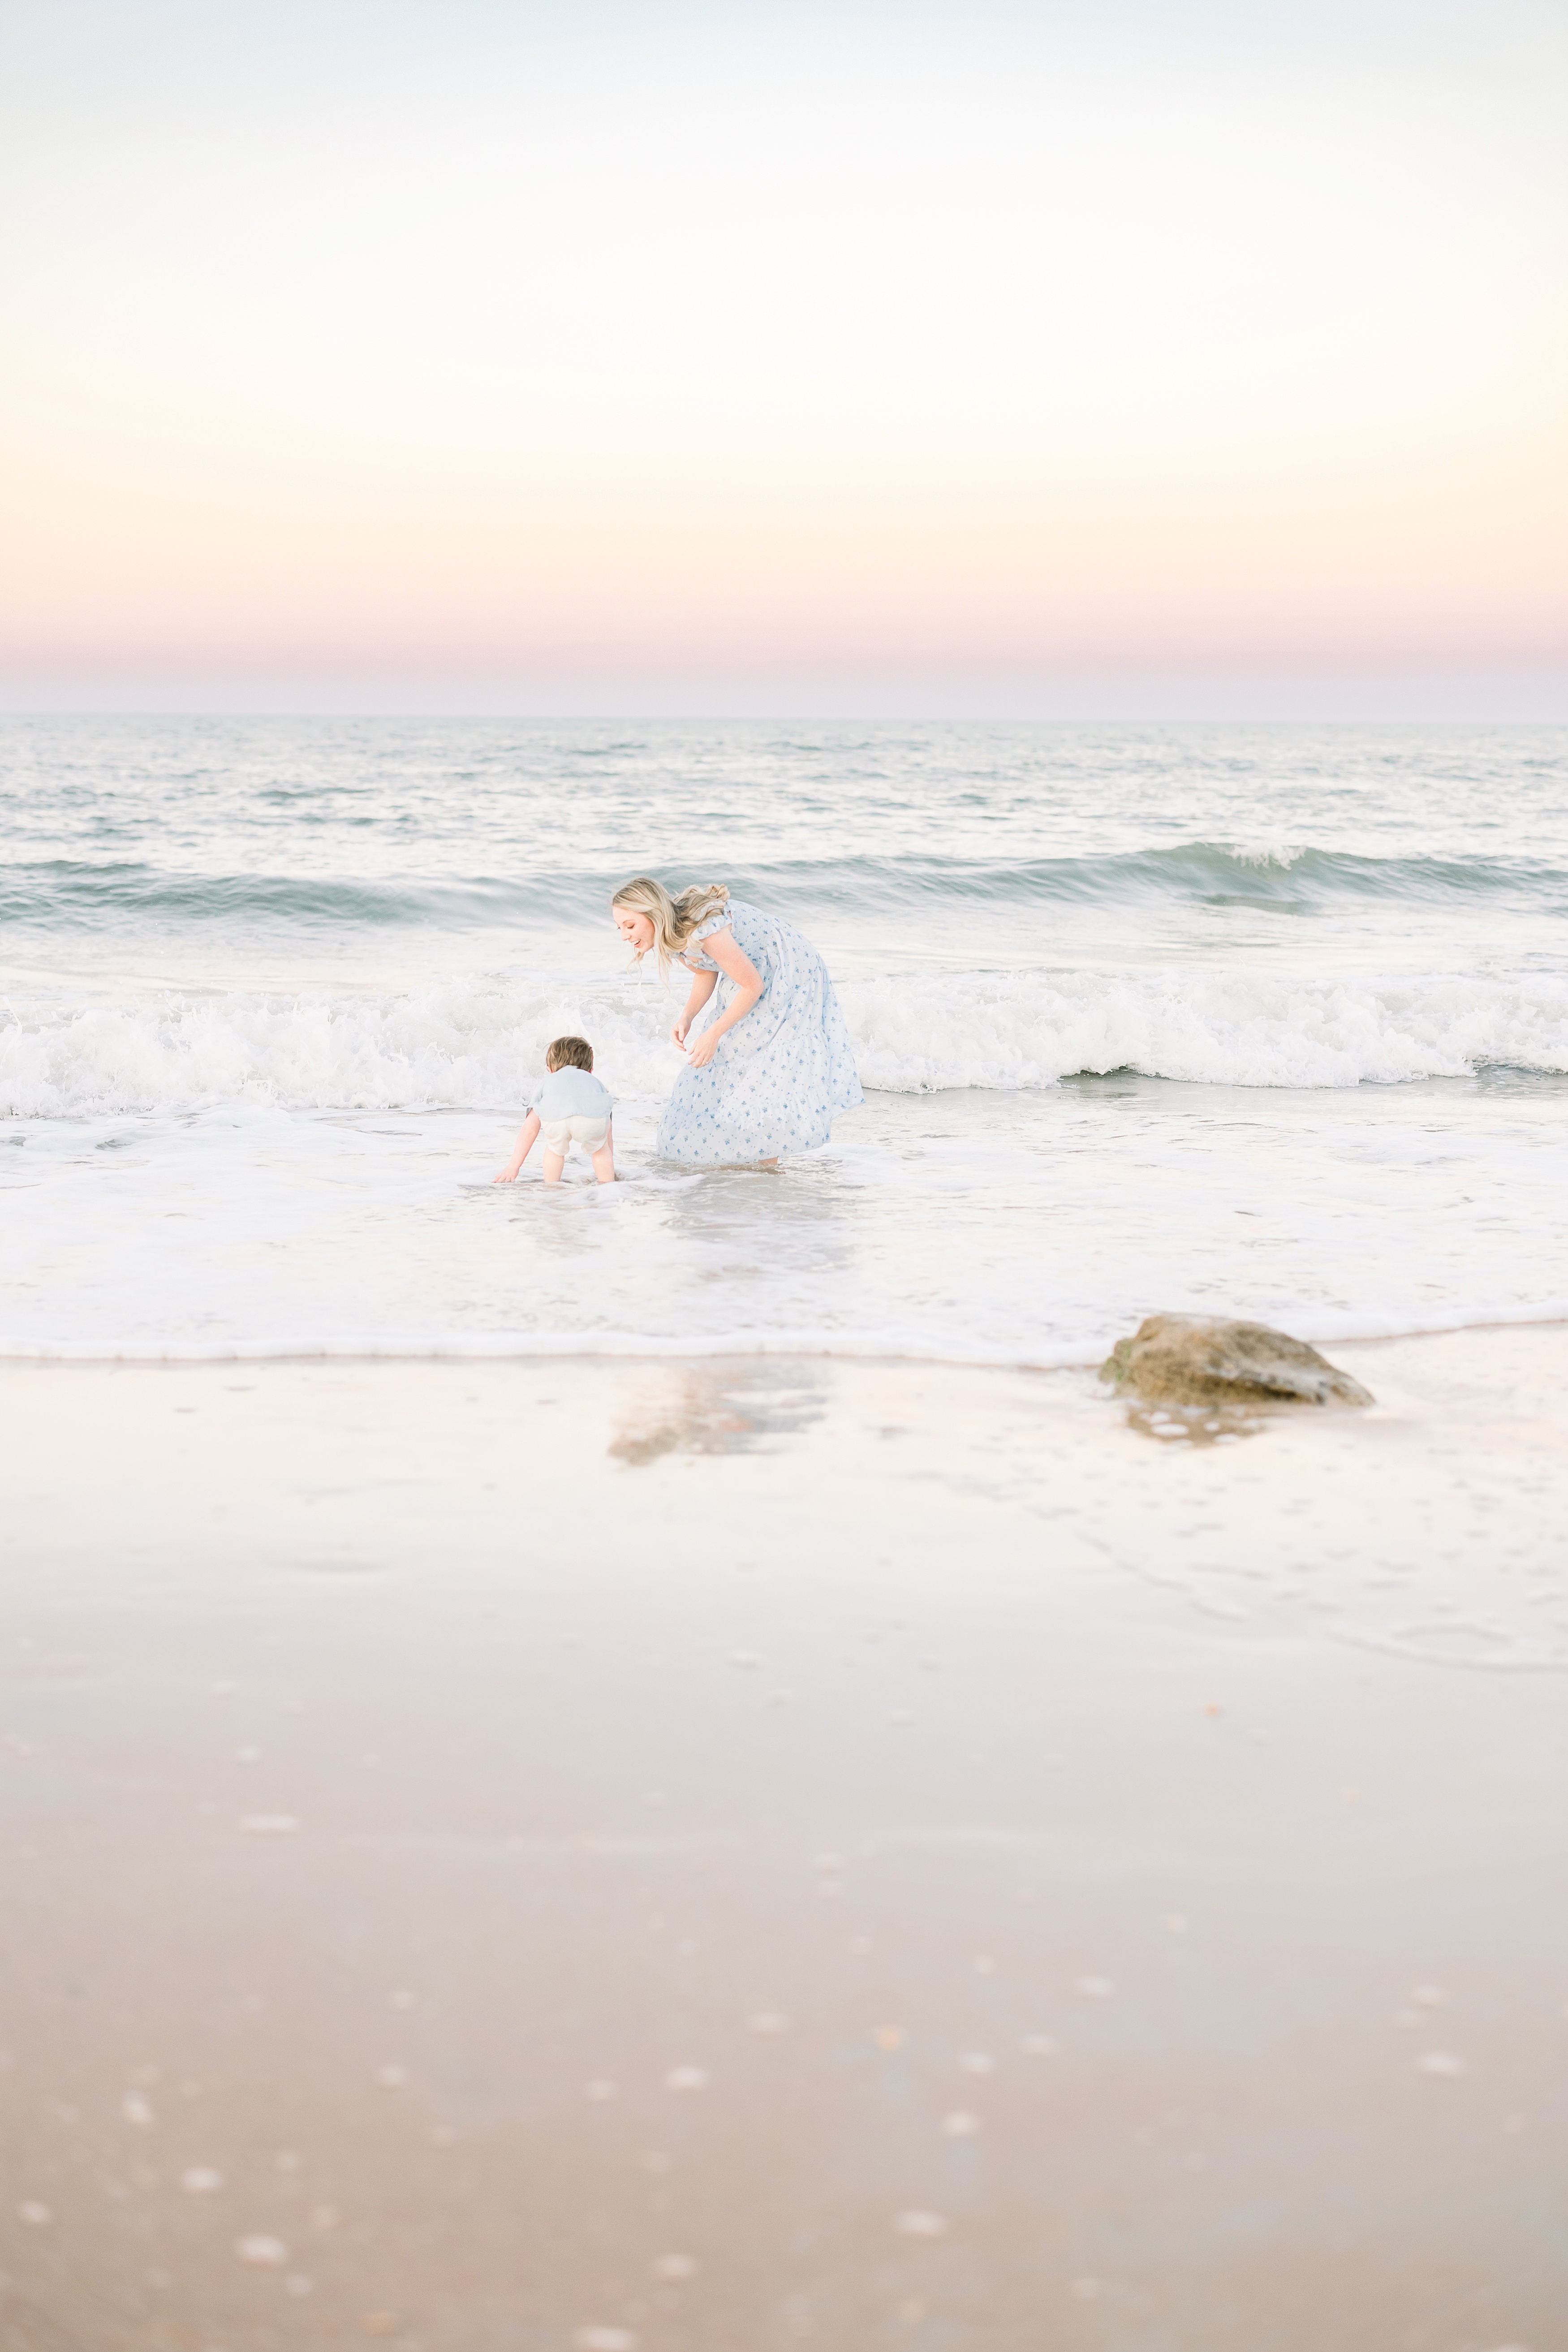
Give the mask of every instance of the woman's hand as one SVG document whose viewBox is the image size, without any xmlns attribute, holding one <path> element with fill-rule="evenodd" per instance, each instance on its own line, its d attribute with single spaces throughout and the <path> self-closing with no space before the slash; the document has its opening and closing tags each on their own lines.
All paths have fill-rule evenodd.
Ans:
<svg viewBox="0 0 1568 2352">
<path fill-rule="evenodd" d="M 702 1068 L 711 1060 L 720 1039 L 720 1033 L 714 1028 L 706 1029 L 693 1040 L 688 1054 L 689 1067 Z"/>
<path fill-rule="evenodd" d="M 694 971 L 687 1001 L 669 1034 L 676 1046 L 684 1050 L 694 1020 L 708 1002 L 718 983 L 718 971 Z"/>
</svg>

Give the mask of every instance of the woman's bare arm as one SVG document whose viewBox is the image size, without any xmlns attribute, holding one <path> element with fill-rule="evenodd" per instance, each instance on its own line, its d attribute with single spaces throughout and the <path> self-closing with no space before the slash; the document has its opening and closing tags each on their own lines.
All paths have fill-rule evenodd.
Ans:
<svg viewBox="0 0 1568 2352">
<path fill-rule="evenodd" d="M 763 982 L 728 929 L 710 935 L 703 943 L 705 952 L 735 984 L 736 993 L 723 1014 L 692 1042 L 688 1053 L 690 1066 L 700 1067 L 710 1061 L 721 1036 L 750 1013 L 763 992 Z"/>
<path fill-rule="evenodd" d="M 692 1022 L 711 995 L 717 984 L 717 972 L 698 972 L 693 975 L 692 983 L 685 1007 L 670 1034 L 675 1044 L 683 1046 Z"/>
</svg>

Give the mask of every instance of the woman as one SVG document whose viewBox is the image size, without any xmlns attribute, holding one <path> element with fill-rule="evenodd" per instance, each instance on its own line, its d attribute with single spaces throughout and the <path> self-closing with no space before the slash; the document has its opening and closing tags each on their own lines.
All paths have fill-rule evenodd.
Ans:
<svg viewBox="0 0 1568 2352">
<path fill-rule="evenodd" d="M 689 1166 L 774 1164 L 781 1152 L 810 1149 L 829 1140 L 833 1113 L 863 1102 L 847 1032 L 826 966 L 801 932 L 713 886 L 688 888 L 674 901 L 658 882 L 643 877 L 622 886 L 611 903 L 617 929 L 639 959 L 655 951 L 662 972 L 676 960 L 695 975 L 686 1004 L 670 1034 L 689 1056 L 660 1120 L 659 1155 Z M 687 1045 L 694 1020 L 711 998 L 715 1009 Z"/>
</svg>

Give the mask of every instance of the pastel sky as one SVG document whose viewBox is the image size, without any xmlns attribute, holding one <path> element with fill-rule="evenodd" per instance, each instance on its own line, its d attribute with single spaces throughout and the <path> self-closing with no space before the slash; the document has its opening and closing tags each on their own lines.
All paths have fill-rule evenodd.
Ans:
<svg viewBox="0 0 1568 2352">
<path fill-rule="evenodd" d="M 956 680 L 951 694 L 1023 709 L 1053 681 L 1227 678 L 1489 677 L 1535 708 L 1568 648 L 1568 19 L 1560 0 L 10 0 L 0 41 L 0 670 L 10 707 L 176 698 L 596 708 L 596 699 L 855 698 L 845 679 Z"/>
</svg>

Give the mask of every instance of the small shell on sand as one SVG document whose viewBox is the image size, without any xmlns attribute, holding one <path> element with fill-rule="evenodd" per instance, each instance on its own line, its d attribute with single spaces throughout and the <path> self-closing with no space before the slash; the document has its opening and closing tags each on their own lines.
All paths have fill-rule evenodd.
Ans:
<svg viewBox="0 0 1568 2352">
<path fill-rule="evenodd" d="M 900 2235 L 915 2239 L 937 2239 L 947 2235 L 950 2226 L 946 2218 L 932 2211 L 912 2208 L 895 2216 L 894 2228 Z"/>
<path fill-rule="evenodd" d="M 283 2242 L 268 2235 L 255 2234 L 243 2237 L 237 2242 L 235 2250 L 238 2261 L 254 2266 L 280 2267 L 287 2263 L 289 2251 Z"/>
</svg>

